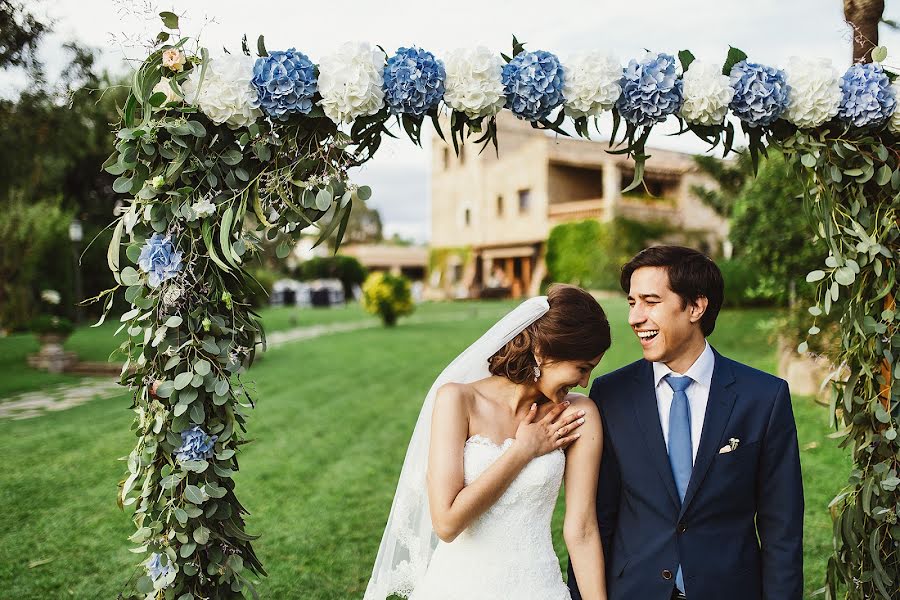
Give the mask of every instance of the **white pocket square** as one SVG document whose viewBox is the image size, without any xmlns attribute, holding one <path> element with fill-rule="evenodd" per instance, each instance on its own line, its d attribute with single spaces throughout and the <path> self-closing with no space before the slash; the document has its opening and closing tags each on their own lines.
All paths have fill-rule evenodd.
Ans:
<svg viewBox="0 0 900 600">
<path fill-rule="evenodd" d="M 724 446 L 719 450 L 719 454 L 722 454 L 730 452 L 736 449 L 741 441 L 737 438 L 730 438 L 728 444 Z"/>
</svg>

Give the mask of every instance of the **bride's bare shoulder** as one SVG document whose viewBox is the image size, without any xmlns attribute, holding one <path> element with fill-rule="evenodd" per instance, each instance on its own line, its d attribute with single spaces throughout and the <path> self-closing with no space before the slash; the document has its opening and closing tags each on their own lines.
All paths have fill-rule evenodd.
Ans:
<svg viewBox="0 0 900 600">
<path fill-rule="evenodd" d="M 448 404 L 452 404 L 461 407 L 467 407 L 472 401 L 475 395 L 475 391 L 470 384 L 458 383 L 447 383 L 438 388 L 435 398 L 435 403 L 439 406 Z"/>
</svg>

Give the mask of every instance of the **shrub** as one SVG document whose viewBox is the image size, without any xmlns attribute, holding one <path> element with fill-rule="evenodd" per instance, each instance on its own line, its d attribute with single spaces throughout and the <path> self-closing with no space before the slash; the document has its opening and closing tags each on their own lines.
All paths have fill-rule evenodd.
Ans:
<svg viewBox="0 0 900 600">
<path fill-rule="evenodd" d="M 659 237 L 669 231 L 669 226 L 658 223 L 645 223 L 619 218 L 609 223 L 601 223 L 595 220 L 586 220 L 558 225 L 551 230 L 547 243 L 546 264 L 551 281 L 568 283 L 594 289 L 618 290 L 621 267 L 652 240 Z"/>
<path fill-rule="evenodd" d="M 49 334 L 57 334 L 65 337 L 71 334 L 74 329 L 74 324 L 68 318 L 51 315 L 41 315 L 31 320 L 29 324 L 29 329 L 34 333 L 38 335 Z"/>
<path fill-rule="evenodd" d="M 362 287 L 363 295 L 362 301 L 364 309 L 371 314 L 379 316 L 386 326 L 394 326 L 399 317 L 411 314 L 414 308 L 412 300 L 409 281 L 404 276 L 396 276 L 382 272 L 374 272 L 366 279 Z"/>
</svg>

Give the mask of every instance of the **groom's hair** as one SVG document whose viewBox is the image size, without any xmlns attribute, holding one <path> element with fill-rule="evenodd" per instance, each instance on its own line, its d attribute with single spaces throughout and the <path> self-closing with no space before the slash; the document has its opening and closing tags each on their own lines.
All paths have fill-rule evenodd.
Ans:
<svg viewBox="0 0 900 600">
<path fill-rule="evenodd" d="M 552 361 L 575 360 L 591 360 L 608 350 L 611 344 L 610 326 L 605 313 L 600 305 L 592 295 L 579 287 L 561 284 L 553 284 L 547 294 L 549 310 L 488 359 L 490 373 L 504 377 L 520 385 L 534 378 L 533 368 L 536 364 L 534 356 L 535 351 Z"/>
<path fill-rule="evenodd" d="M 663 245 L 648 248 L 640 252 L 626 264 L 622 268 L 620 283 L 623 290 L 629 294 L 632 274 L 637 270 L 644 267 L 661 267 L 666 269 L 668 276 L 670 289 L 681 298 L 683 308 L 701 297 L 707 298 L 709 304 L 700 320 L 701 328 L 706 338 L 714 331 L 716 320 L 724 299 L 724 283 L 721 271 L 712 259 L 697 250 L 684 247 Z"/>
</svg>

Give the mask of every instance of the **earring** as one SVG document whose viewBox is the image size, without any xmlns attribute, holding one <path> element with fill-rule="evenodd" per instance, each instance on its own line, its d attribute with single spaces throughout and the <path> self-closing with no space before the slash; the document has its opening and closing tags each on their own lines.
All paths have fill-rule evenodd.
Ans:
<svg viewBox="0 0 900 600">
<path fill-rule="evenodd" d="M 534 377 L 534 381 L 537 382 L 541 375 L 541 372 L 540 367 L 536 365 L 536 366 L 533 367 Z"/>
</svg>

